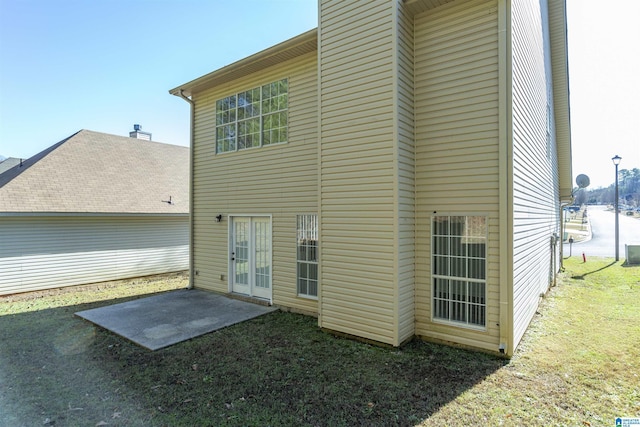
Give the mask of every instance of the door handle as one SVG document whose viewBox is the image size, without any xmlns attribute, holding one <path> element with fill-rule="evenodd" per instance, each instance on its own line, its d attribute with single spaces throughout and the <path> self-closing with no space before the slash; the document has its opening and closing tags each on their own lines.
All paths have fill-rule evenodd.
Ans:
<svg viewBox="0 0 640 427">
<path fill-rule="evenodd" d="M 235 252 L 232 252 L 231 255 L 231 261 L 235 261 Z"/>
</svg>

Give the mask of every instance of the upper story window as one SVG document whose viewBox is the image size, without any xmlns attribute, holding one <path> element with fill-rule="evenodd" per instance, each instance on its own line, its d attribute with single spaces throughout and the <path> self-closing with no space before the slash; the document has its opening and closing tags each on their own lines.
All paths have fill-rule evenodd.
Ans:
<svg viewBox="0 0 640 427">
<path fill-rule="evenodd" d="M 273 144 L 287 142 L 288 130 L 288 79 L 284 79 L 257 87 L 216 101 L 216 153 L 221 153 L 240 150 Z"/>
</svg>

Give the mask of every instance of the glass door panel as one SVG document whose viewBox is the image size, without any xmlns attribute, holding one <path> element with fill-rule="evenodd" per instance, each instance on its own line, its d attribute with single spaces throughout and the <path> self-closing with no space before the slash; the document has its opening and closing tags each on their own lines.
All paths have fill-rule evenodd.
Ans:
<svg viewBox="0 0 640 427">
<path fill-rule="evenodd" d="M 271 219 L 266 217 L 233 217 L 231 230 L 231 265 L 232 291 L 238 293 L 267 299 L 271 299 Z"/>
<path fill-rule="evenodd" d="M 250 246 L 250 218 L 233 218 L 232 243 L 232 251 L 231 256 L 232 268 L 233 292 L 249 294 L 250 276 L 250 262 L 249 258 Z"/>
<path fill-rule="evenodd" d="M 269 218 L 253 218 L 254 242 L 254 254 L 255 266 L 254 270 L 255 278 L 253 290 L 254 295 L 264 298 L 271 298 L 271 227 Z"/>
</svg>

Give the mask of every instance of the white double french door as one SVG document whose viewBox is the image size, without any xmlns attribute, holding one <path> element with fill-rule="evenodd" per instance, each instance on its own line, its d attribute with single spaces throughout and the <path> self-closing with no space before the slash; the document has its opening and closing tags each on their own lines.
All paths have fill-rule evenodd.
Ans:
<svg viewBox="0 0 640 427">
<path fill-rule="evenodd" d="M 230 241 L 230 277 L 233 292 L 271 300 L 272 295 L 271 286 L 271 218 L 265 217 L 233 216 L 231 220 Z"/>
</svg>

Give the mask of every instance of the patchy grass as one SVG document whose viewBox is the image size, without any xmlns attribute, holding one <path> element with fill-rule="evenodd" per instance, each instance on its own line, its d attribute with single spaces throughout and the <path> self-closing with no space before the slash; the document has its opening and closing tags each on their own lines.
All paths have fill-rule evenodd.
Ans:
<svg viewBox="0 0 640 427">
<path fill-rule="evenodd" d="M 548 293 L 516 353 L 508 365 L 494 373 L 447 405 L 423 424 L 427 426 L 446 425 L 468 425 L 543 426 L 614 426 L 616 417 L 640 417 L 640 295 L 640 267 L 624 267 L 610 259 L 598 259 L 585 263 L 573 258 L 565 261 L 566 270 L 557 286 Z"/>
<path fill-rule="evenodd" d="M 515 356 L 510 362 L 480 353 L 415 341 L 399 349 L 381 348 L 329 335 L 317 329 L 316 319 L 280 311 L 152 353 L 73 316 L 74 312 L 106 304 L 101 294 L 119 302 L 139 296 L 125 283 L 113 287 L 101 286 L 28 298 L 0 298 L 0 425 L 115 426 L 272 425 L 340 426 L 345 425 L 424 425 L 592 426 L 613 425 L 614 416 L 640 416 L 640 384 L 638 373 L 640 338 L 640 267 L 628 268 L 604 259 L 584 264 L 569 258 L 565 275 L 545 300 Z M 152 292 L 187 286 L 184 276 L 181 281 L 151 285 Z"/>
</svg>

